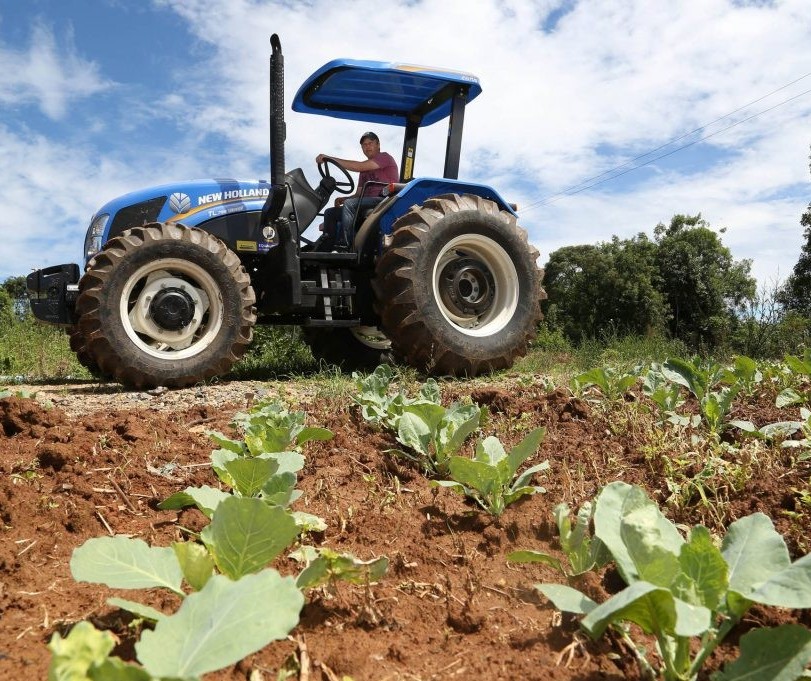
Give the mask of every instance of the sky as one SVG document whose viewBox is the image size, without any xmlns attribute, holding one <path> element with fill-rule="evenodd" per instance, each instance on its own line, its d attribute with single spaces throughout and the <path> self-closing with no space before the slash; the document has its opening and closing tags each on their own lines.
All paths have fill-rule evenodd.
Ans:
<svg viewBox="0 0 811 681">
<path fill-rule="evenodd" d="M 737 260 L 748 258 L 761 286 L 772 286 L 790 275 L 804 242 L 800 218 L 811 200 L 811 50 L 811 0 L 390 0 L 385 3 L 343 0 L 0 0 L 0 281 L 48 265 L 80 261 L 84 235 L 93 213 L 108 200 L 127 192 L 160 183 L 207 177 L 268 179 L 268 79 L 269 35 L 279 34 L 284 52 L 288 168 L 301 167 L 314 185 L 318 177 L 314 157 L 320 153 L 362 159 L 357 140 L 370 124 L 293 113 L 289 107 L 299 83 L 326 62 L 341 57 L 440 66 L 477 75 L 484 90 L 466 111 L 459 178 L 490 185 L 519 207 L 519 222 L 541 253 L 540 265 L 560 247 L 636 237 L 677 214 L 703 215 Z M 417 176 L 441 177 L 447 126 L 439 122 L 420 133 L 415 170 Z M 403 129 L 377 125 L 383 149 L 400 159 Z"/>
</svg>

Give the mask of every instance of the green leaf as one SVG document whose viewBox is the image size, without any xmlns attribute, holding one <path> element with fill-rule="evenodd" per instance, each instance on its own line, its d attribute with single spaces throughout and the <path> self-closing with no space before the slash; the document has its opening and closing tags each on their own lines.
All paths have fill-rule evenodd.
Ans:
<svg viewBox="0 0 811 681">
<path fill-rule="evenodd" d="M 296 444 L 300 446 L 309 441 L 329 441 L 335 436 L 330 430 L 320 427 L 305 427 L 300 431 L 296 437 Z"/>
<path fill-rule="evenodd" d="M 247 497 L 256 496 L 268 480 L 278 468 L 278 463 L 273 460 L 255 457 L 251 458 L 243 457 L 226 463 L 225 468 L 233 480 L 235 490 L 240 494 Z"/>
<path fill-rule="evenodd" d="M 203 545 L 195 542 L 174 542 L 172 546 L 186 582 L 196 591 L 201 590 L 214 573 L 214 560 Z"/>
<path fill-rule="evenodd" d="M 811 376 L 811 362 L 809 362 L 807 358 L 802 358 L 790 355 L 786 355 L 784 361 L 793 373 L 806 376 Z"/>
<path fill-rule="evenodd" d="M 512 478 L 524 462 L 535 454 L 543 441 L 546 432 L 545 428 L 541 427 L 533 430 L 515 446 L 511 449 L 507 456 L 507 460 L 510 474 L 510 478 Z"/>
<path fill-rule="evenodd" d="M 717 611 L 728 586 L 728 570 L 727 565 L 720 551 L 715 545 L 708 530 L 702 526 L 697 526 L 692 529 L 688 542 L 682 546 L 679 556 L 679 563 L 683 574 L 691 579 L 695 585 L 699 598 L 699 603 L 713 611 Z"/>
<path fill-rule="evenodd" d="M 167 615 L 158 610 L 149 606 L 137 602 L 115 597 L 106 599 L 106 603 L 112 607 L 116 607 L 131 613 L 138 618 L 155 622 Z"/>
<path fill-rule="evenodd" d="M 524 563 L 542 563 L 551 566 L 565 575 L 566 572 L 560 560 L 549 554 L 542 552 L 531 550 L 519 550 L 508 553 L 506 556 L 507 562 Z"/>
<path fill-rule="evenodd" d="M 424 457 L 430 456 L 430 448 L 433 432 L 428 423 L 418 415 L 407 412 L 400 418 L 397 437 L 398 441 L 416 451 Z"/>
<path fill-rule="evenodd" d="M 633 544 L 634 553 L 643 561 L 645 555 L 655 553 L 661 563 L 657 563 L 657 569 L 666 570 L 668 558 L 662 554 L 667 552 L 677 557 L 684 541 L 675 526 L 663 516 L 656 505 L 649 500 L 641 488 L 621 482 L 613 482 L 603 488 L 597 498 L 594 517 L 595 529 L 595 536 L 601 540 L 616 562 L 619 572 L 628 584 L 640 578 L 639 573 L 640 567 L 653 575 L 654 570 L 637 564 L 626 543 L 626 539 L 636 535 L 635 541 L 651 541 L 651 547 L 644 547 L 638 544 Z M 636 533 L 625 527 L 625 517 L 639 509 L 643 512 L 633 522 L 640 527 Z"/>
<path fill-rule="evenodd" d="M 201 591 L 191 594 L 184 600 L 176 614 L 159 620 L 153 631 L 145 630 L 135 647 L 138 660 L 153 677 L 188 679 L 227 667 L 268 645 L 271 641 L 284 639 L 297 623 L 304 599 L 291 577 L 282 577 L 275 571 L 269 569 L 234 581 L 223 575 L 213 576 Z"/>
<path fill-rule="evenodd" d="M 182 595 L 181 586 L 183 576 L 173 550 L 167 547 L 151 547 L 139 539 L 118 536 L 92 538 L 73 551 L 70 563 L 71 573 L 76 581 L 104 584 L 112 588 L 130 589 L 164 587 Z"/>
<path fill-rule="evenodd" d="M 292 451 L 286 451 L 282 452 L 268 452 L 258 455 L 257 458 L 274 460 L 278 466 L 275 474 L 292 473 L 297 473 L 305 466 L 305 458 L 301 453 Z"/>
<path fill-rule="evenodd" d="M 447 410 L 437 427 L 436 442 L 438 460 L 443 461 L 453 454 L 460 450 L 464 442 L 479 426 L 481 419 L 481 408 L 474 404 L 472 405 L 454 405 Z"/>
<path fill-rule="evenodd" d="M 503 502 L 502 506 L 505 507 L 517 501 L 524 496 L 531 496 L 538 493 L 544 493 L 546 492 L 545 488 L 538 486 L 524 486 L 522 487 L 511 487 L 509 491 L 503 495 Z"/>
<path fill-rule="evenodd" d="M 706 377 L 692 362 L 679 358 L 671 358 L 662 366 L 662 372 L 666 378 L 687 388 L 700 401 L 703 399 L 705 392 L 708 387 Z"/>
<path fill-rule="evenodd" d="M 534 588 L 548 598 L 559 610 L 580 615 L 586 615 L 593 611 L 599 605 L 588 596 L 566 585 L 554 584 L 535 584 Z"/>
<path fill-rule="evenodd" d="M 328 526 L 324 519 L 316 515 L 300 511 L 293 511 L 291 515 L 300 533 L 307 532 L 322 532 L 326 530 Z"/>
<path fill-rule="evenodd" d="M 272 476 L 265 484 L 262 489 L 262 498 L 268 503 L 275 505 L 286 507 L 290 505 L 293 501 L 301 495 L 300 491 L 294 489 L 297 482 L 297 476 L 291 472 L 286 472 Z"/>
<path fill-rule="evenodd" d="M 235 580 L 262 569 L 294 541 L 299 532 L 294 520 L 283 508 L 269 505 L 259 498 L 231 497 L 220 504 L 211 523 L 201 533 L 201 538 L 209 548 L 220 571 Z"/>
<path fill-rule="evenodd" d="M 513 492 L 520 488 L 528 486 L 531 481 L 531 479 L 536 473 L 541 472 L 548 471 L 550 467 L 548 460 L 529 468 L 524 471 L 515 479 L 510 487 Z M 538 491 L 546 491 L 542 488 L 538 487 Z M 509 483 L 509 479 L 504 480 L 505 484 Z"/>
<path fill-rule="evenodd" d="M 475 460 L 492 466 L 495 466 L 506 459 L 507 455 L 503 445 L 497 437 L 493 436 L 489 436 L 476 443 L 475 452 L 474 456 Z"/>
<path fill-rule="evenodd" d="M 639 580 L 595 608 L 581 622 L 581 626 L 596 640 L 610 624 L 629 621 L 639 625 L 645 633 L 684 636 L 697 636 L 708 630 L 711 624 L 711 614 L 709 610 L 700 606 L 692 606 L 674 597 L 670 590 Z"/>
<path fill-rule="evenodd" d="M 748 599 L 761 604 L 794 609 L 801 608 L 811 608 L 811 554 L 807 554 L 799 559 L 783 570 L 770 576 L 766 582 L 758 587 L 753 593 L 745 594 Z"/>
<path fill-rule="evenodd" d="M 782 408 L 796 404 L 803 403 L 805 400 L 797 391 L 791 388 L 786 388 L 778 394 L 775 404 L 778 408 Z"/>
<path fill-rule="evenodd" d="M 66 637 L 62 638 L 58 632 L 53 635 L 48 645 L 52 655 L 48 676 L 48 681 L 82 681 L 89 678 L 88 673 L 92 667 L 100 665 L 113 649 L 115 645 L 115 640 L 111 633 L 96 630 L 91 623 L 82 620 L 72 628 Z"/>
<path fill-rule="evenodd" d="M 790 557 L 784 540 L 776 531 L 771 520 L 764 513 L 756 513 L 740 519 L 730 525 L 722 543 L 721 552 L 729 568 L 729 589 L 749 599 L 752 594 L 773 575 L 783 571 L 790 565 Z"/>
<path fill-rule="evenodd" d="M 467 487 L 477 491 L 483 496 L 487 496 L 491 494 L 498 483 L 497 473 L 495 467 L 483 462 L 474 460 L 459 456 L 452 456 L 449 461 L 450 474 L 454 481 L 458 482 Z"/>
<path fill-rule="evenodd" d="M 199 488 L 187 487 L 184 491 L 175 493 L 158 505 L 161 510 L 177 510 L 191 506 L 195 506 L 209 518 L 212 517 L 218 505 L 225 499 L 230 497 L 231 495 L 221 490 L 205 485 Z"/>
<path fill-rule="evenodd" d="M 794 681 L 802 676 L 804 671 L 811 661 L 811 632 L 803 626 L 795 624 L 788 624 L 773 628 L 761 628 L 750 631 L 740 638 L 740 658 L 725 666 L 722 672 L 713 675 L 713 681 Z"/>
<path fill-rule="evenodd" d="M 311 562 L 299 576 L 296 583 L 299 588 L 313 588 L 332 581 L 338 580 L 356 584 L 364 584 L 378 581 L 385 573 L 388 567 L 388 559 L 384 556 L 367 561 L 360 560 L 350 554 L 344 553 L 338 553 L 329 549 L 321 549 L 317 558 Z"/>
<path fill-rule="evenodd" d="M 663 518 L 657 506 L 650 504 L 636 509 L 626 514 L 621 518 L 620 535 L 626 550 L 634 565 L 637 577 L 641 580 L 663 587 L 668 588 L 681 569 L 677 558 L 684 542 L 678 534 L 675 539 L 669 534 L 676 528 Z"/>
<path fill-rule="evenodd" d="M 244 457 L 231 451 L 223 449 L 213 451 L 210 455 L 210 459 L 212 463 L 212 467 L 215 473 L 222 482 L 232 488 L 236 486 L 233 479 L 227 470 L 226 465 L 230 462 Z"/>
<path fill-rule="evenodd" d="M 100 665 L 96 668 L 91 668 L 89 678 L 93 681 L 154 681 L 150 675 L 142 669 L 126 663 L 117 657 L 108 658 Z M 73 679 L 70 681 L 77 681 Z"/>
<path fill-rule="evenodd" d="M 247 452 L 243 442 L 230 439 L 220 432 L 216 431 L 209 431 L 208 434 L 217 446 L 224 450 L 229 451 L 241 456 Z"/>
</svg>

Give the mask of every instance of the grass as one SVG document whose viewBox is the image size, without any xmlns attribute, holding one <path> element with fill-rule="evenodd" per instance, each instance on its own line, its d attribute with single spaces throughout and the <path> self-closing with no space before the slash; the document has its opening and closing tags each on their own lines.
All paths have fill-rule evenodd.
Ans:
<svg viewBox="0 0 811 681">
<path fill-rule="evenodd" d="M 61 328 L 37 323 L 30 318 L 15 320 L 0 329 L 0 381 L 12 383 L 51 381 L 89 380 L 93 377 L 77 360 L 69 345 L 68 337 Z"/>
</svg>

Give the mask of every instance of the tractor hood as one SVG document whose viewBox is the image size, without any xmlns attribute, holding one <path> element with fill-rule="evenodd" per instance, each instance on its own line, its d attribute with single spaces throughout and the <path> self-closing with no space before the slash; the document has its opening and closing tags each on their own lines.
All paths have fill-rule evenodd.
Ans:
<svg viewBox="0 0 811 681">
<path fill-rule="evenodd" d="M 104 216 L 108 216 L 102 236 L 102 242 L 130 227 L 152 222 L 181 222 L 189 226 L 194 226 L 213 218 L 228 214 L 261 209 L 270 192 L 270 184 L 262 180 L 245 181 L 228 178 L 224 179 L 202 179 L 155 186 L 138 190 L 118 197 L 106 203 L 92 218 L 94 223 Z"/>
</svg>

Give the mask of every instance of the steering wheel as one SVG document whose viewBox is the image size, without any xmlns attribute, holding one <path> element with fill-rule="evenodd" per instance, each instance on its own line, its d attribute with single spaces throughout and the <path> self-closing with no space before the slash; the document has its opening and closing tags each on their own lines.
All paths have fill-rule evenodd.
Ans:
<svg viewBox="0 0 811 681">
<path fill-rule="evenodd" d="M 353 193 L 355 189 L 355 181 L 346 169 L 333 159 L 326 156 L 322 162 L 318 164 L 318 169 L 322 178 L 331 178 L 330 170 L 329 166 L 332 165 L 343 174 L 344 179 L 334 179 L 335 183 L 335 191 L 340 194 L 348 195 Z"/>
</svg>

